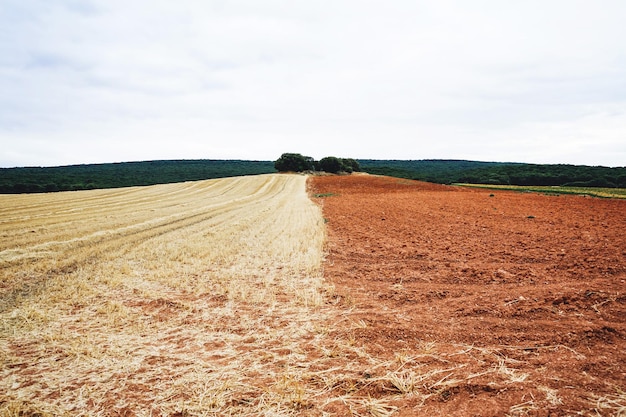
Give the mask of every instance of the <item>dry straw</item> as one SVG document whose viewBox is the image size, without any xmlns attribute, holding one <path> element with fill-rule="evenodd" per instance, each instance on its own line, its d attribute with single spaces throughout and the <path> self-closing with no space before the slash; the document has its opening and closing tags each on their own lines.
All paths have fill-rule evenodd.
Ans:
<svg viewBox="0 0 626 417">
<path fill-rule="evenodd" d="M 322 321 L 326 288 L 320 275 L 325 226 L 319 210 L 306 196 L 303 176 L 269 175 L 115 190 L 0 197 L 1 272 L 0 415 L 117 415 L 171 415 L 205 415 L 209 413 L 254 414 L 263 409 L 290 412 L 307 406 L 311 388 L 299 383 L 308 355 L 302 339 L 315 341 L 317 323 Z"/>
</svg>

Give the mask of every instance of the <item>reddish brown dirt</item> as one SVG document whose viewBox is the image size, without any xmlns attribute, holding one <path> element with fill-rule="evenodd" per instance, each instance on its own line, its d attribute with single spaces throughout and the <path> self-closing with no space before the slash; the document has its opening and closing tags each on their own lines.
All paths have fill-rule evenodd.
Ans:
<svg viewBox="0 0 626 417">
<path fill-rule="evenodd" d="M 338 301 L 353 307 L 352 322 L 363 320 L 365 328 L 338 328 L 336 336 L 354 339 L 372 355 L 391 358 L 399 352 L 414 359 L 413 366 L 426 372 L 443 360 L 454 375 L 440 383 L 417 389 L 422 397 L 407 395 L 390 401 L 398 409 L 396 415 L 543 415 L 617 415 L 626 403 L 626 201 L 572 196 L 559 196 L 470 189 L 366 175 L 311 177 L 310 192 L 322 206 L 330 235 L 325 275 L 336 287 Z"/>
</svg>

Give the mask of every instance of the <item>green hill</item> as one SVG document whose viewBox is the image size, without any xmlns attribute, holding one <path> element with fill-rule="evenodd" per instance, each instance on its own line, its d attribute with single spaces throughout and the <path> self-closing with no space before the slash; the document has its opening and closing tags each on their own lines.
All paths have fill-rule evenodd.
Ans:
<svg viewBox="0 0 626 417">
<path fill-rule="evenodd" d="M 39 167 L 5 168 L 0 169 L 0 193 L 23 193 L 110 188 L 190 181 L 237 176 L 270 173 L 275 172 L 273 161 L 220 160 L 168 160 L 164 161 L 152 161 L 98 164 L 75 165 L 54 167 Z"/>
<path fill-rule="evenodd" d="M 596 166 L 553 164 L 548 165 L 516 163 L 484 162 L 459 160 L 358 160 L 362 171 L 374 174 L 386 175 L 446 184 L 461 183 L 510 185 L 532 186 L 539 185 L 557 185 L 591 187 L 613 187 L 626 188 L 626 167 L 615 168 Z"/>
</svg>

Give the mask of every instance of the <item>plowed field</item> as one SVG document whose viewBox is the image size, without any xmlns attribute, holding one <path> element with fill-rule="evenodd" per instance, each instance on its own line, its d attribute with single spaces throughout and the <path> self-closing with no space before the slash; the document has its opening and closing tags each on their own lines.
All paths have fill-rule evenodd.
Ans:
<svg viewBox="0 0 626 417">
<path fill-rule="evenodd" d="M 470 189 L 364 175 L 338 177 L 311 177 L 308 188 L 322 206 L 329 237 L 324 277 L 335 285 L 337 304 L 350 308 L 351 321 L 361 323 L 359 328 L 335 328 L 335 338 L 349 338 L 377 361 L 396 361 L 396 368 L 369 369 L 363 377 L 387 379 L 369 394 L 387 400 L 385 412 L 407 415 L 503 416 L 626 415 L 626 201 L 568 196 L 558 196 Z"/>
</svg>

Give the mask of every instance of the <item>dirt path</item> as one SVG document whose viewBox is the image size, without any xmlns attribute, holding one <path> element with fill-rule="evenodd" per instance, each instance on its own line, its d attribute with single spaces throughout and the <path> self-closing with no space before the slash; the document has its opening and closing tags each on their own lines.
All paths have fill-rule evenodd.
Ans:
<svg viewBox="0 0 626 417">
<path fill-rule="evenodd" d="M 397 359 L 399 366 L 392 376 L 387 368 L 386 380 L 377 396 L 387 398 L 398 415 L 611 415 L 620 415 L 626 411 L 626 201 L 465 189 L 382 177 L 360 175 L 341 177 L 312 177 L 308 183 L 311 192 L 322 206 L 329 233 L 325 278 L 335 285 L 338 303 L 352 308 L 351 319 L 363 326 L 335 330 L 337 338 L 351 338 L 373 357 Z"/>
</svg>

